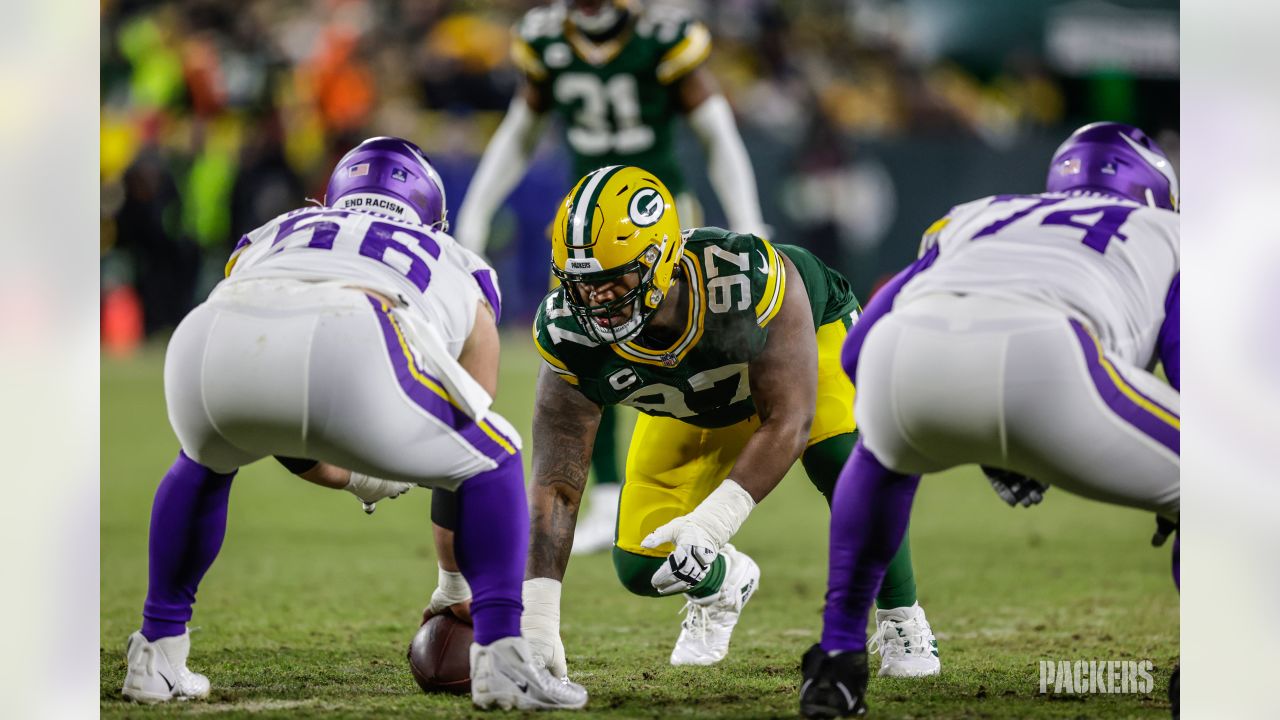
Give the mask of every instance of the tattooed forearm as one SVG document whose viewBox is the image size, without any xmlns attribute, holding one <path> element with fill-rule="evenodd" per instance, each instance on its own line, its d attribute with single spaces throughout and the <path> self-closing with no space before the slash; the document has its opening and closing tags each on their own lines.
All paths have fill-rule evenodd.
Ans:
<svg viewBox="0 0 1280 720">
<path fill-rule="evenodd" d="M 594 439 L 600 418 L 600 408 L 545 368 L 539 376 L 533 423 L 533 481 L 530 493 L 531 531 L 527 577 L 546 577 L 558 580 L 563 578 L 572 544 L 578 509 L 588 475 Z"/>
</svg>

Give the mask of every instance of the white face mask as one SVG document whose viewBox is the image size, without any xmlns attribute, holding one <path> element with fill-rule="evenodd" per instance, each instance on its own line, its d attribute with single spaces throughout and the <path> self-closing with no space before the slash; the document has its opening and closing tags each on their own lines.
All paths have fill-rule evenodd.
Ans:
<svg viewBox="0 0 1280 720">
<path fill-rule="evenodd" d="M 632 304 L 632 313 L 630 318 L 621 325 L 611 328 L 602 327 L 597 325 L 593 328 L 600 338 L 612 344 L 624 341 L 636 334 L 646 318 L 643 313 L 643 296 L 636 298 Z"/>
<path fill-rule="evenodd" d="M 611 2 L 606 2 L 599 10 L 592 14 L 588 14 L 578 9 L 572 9 L 569 15 L 571 22 L 583 31 L 589 34 L 598 34 L 611 29 L 621 16 L 620 12 L 617 6 Z"/>
</svg>

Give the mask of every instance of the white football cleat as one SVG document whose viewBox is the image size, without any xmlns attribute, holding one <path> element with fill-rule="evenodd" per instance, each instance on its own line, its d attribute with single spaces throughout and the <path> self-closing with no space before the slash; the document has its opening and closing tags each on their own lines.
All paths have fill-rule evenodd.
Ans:
<svg viewBox="0 0 1280 720">
<path fill-rule="evenodd" d="M 185 666 L 190 648 L 190 636 L 188 631 L 181 635 L 162 638 L 150 643 L 139 631 L 129 637 L 127 647 L 128 668 L 122 691 L 125 697 L 141 703 L 160 703 L 172 700 L 185 700 L 205 698 L 210 693 L 210 683 L 206 676 L 192 672 Z"/>
<path fill-rule="evenodd" d="M 615 530 L 618 517 L 618 504 L 621 488 L 619 484 L 610 483 L 594 486 L 590 491 L 590 500 L 588 508 L 578 522 L 571 551 L 573 555 L 593 554 L 613 547 Z"/>
<path fill-rule="evenodd" d="M 726 562 L 725 577 L 719 593 L 705 598 L 694 598 L 686 594 L 685 617 L 681 624 L 682 629 L 670 657 L 671 665 L 712 665 L 723 659 L 727 654 L 730 638 L 745 605 L 757 588 L 760 580 L 760 569 L 753 559 L 727 543 L 720 551 Z"/>
<path fill-rule="evenodd" d="M 585 706 L 588 698 L 587 691 L 581 686 L 568 680 L 555 678 L 543 667 L 534 666 L 532 651 L 523 637 L 506 637 L 484 646 L 473 643 L 470 648 L 471 688 L 473 703 L 484 710 L 496 706 L 503 709 L 536 710 L 579 709 Z"/>
<path fill-rule="evenodd" d="M 922 608 L 916 603 L 911 606 L 876 611 L 877 632 L 868 640 L 867 651 L 880 654 L 881 659 L 878 677 L 920 677 L 940 674 L 940 661 L 936 640 Z"/>
</svg>

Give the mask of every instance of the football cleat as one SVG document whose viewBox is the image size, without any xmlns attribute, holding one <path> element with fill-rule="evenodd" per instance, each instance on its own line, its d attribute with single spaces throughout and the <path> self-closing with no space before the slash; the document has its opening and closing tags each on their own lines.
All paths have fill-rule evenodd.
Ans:
<svg viewBox="0 0 1280 720">
<path fill-rule="evenodd" d="M 610 483 L 596 486 L 591 490 L 590 505 L 578 524 L 575 534 L 571 554 L 576 555 L 592 554 L 606 550 L 613 546 L 618 514 L 618 501 L 621 489 L 619 484 Z"/>
<path fill-rule="evenodd" d="M 876 611 L 877 632 L 868 640 L 868 652 L 879 652 L 881 661 L 878 677 L 920 677 L 940 674 L 940 661 L 936 640 L 922 608 L 916 602 L 913 606 Z"/>
<path fill-rule="evenodd" d="M 866 714 L 865 692 L 869 677 L 867 654 L 862 652 L 846 652 L 828 653 L 815 643 L 802 658 L 802 683 L 800 691 L 800 710 L 803 717 L 810 718 L 830 718 L 860 716 Z"/>
<path fill-rule="evenodd" d="M 139 632 L 135 632 L 128 638 L 127 649 L 128 668 L 121 693 L 128 699 L 143 703 L 160 703 L 172 700 L 187 700 L 204 698 L 210 693 L 210 683 L 207 677 L 190 671 L 185 665 L 190 649 L 190 633 L 149 641 Z"/>
<path fill-rule="evenodd" d="M 727 654 L 731 636 L 745 605 L 757 589 L 760 578 L 760 569 L 753 559 L 727 543 L 720 552 L 726 563 L 725 576 L 721 589 L 717 594 L 704 598 L 695 598 L 686 594 L 687 602 L 683 609 L 685 616 L 681 624 L 681 631 L 670 658 L 671 665 L 712 665 L 723 659 Z"/>
<path fill-rule="evenodd" d="M 506 637 L 484 646 L 473 643 L 470 648 L 471 690 L 473 703 L 482 710 L 497 707 L 504 709 L 535 710 L 578 709 L 585 707 L 588 697 L 587 691 L 581 686 L 568 680 L 555 678 L 545 668 L 534 666 L 532 651 L 523 637 Z"/>
</svg>

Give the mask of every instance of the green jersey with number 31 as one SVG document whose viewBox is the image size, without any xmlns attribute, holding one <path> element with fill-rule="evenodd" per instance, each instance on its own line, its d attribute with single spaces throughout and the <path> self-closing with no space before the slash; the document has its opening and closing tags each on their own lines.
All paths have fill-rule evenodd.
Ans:
<svg viewBox="0 0 1280 720">
<path fill-rule="evenodd" d="M 674 152 L 674 120 L 680 110 L 671 86 L 705 61 L 712 45 L 707 28 L 675 8 L 651 7 L 639 12 L 615 38 L 597 45 L 589 40 L 568 19 L 563 3 L 530 10 L 516 28 L 511 57 L 530 82 L 545 89 L 562 124 L 574 162 L 574 175 L 580 177 L 597 168 L 610 165 L 635 165 L 653 173 L 675 194 L 685 187 Z"/>
<path fill-rule="evenodd" d="M 773 244 L 754 235 L 733 233 L 716 227 L 685 231 L 687 242 L 678 264 L 689 300 L 686 327 L 669 348 L 653 349 L 631 342 L 600 345 L 589 338 L 567 308 L 563 287 L 552 291 L 539 307 L 533 327 L 534 341 L 548 368 L 600 406 L 623 404 L 651 415 L 672 417 L 699 427 L 724 427 L 754 415 L 747 366 L 764 348 L 769 324 L 779 312 L 789 283 L 798 281 L 787 275 L 781 256 L 785 254 L 795 267 L 808 294 L 815 328 L 857 312 L 859 304 L 846 279 L 800 247 Z"/>
</svg>

